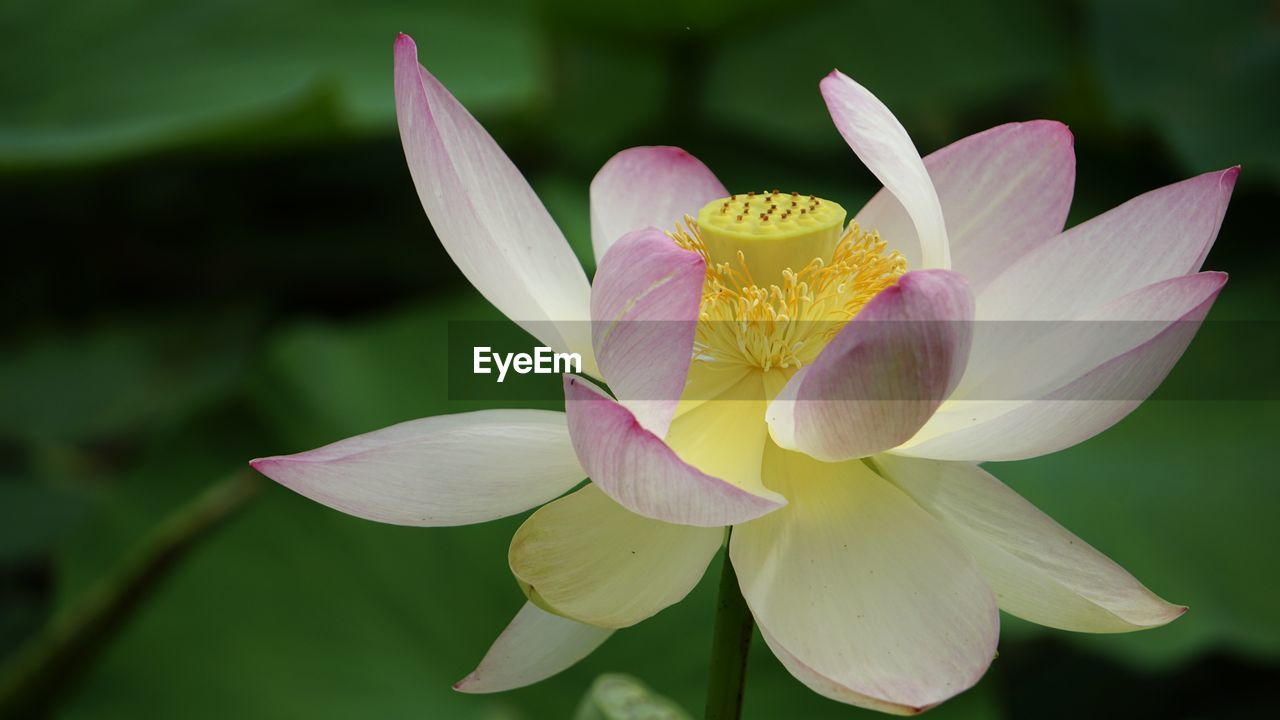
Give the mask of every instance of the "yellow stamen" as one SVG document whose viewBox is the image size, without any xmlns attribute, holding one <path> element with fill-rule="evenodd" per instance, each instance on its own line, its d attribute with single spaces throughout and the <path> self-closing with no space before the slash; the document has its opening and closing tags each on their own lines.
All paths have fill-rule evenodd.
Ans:
<svg viewBox="0 0 1280 720">
<path fill-rule="evenodd" d="M 799 256 L 801 270 L 793 271 L 789 265 L 767 277 L 749 262 L 745 248 L 739 248 L 733 262 L 718 261 L 709 249 L 707 231 L 700 221 L 685 215 L 683 226 L 668 234 L 680 247 L 700 253 L 707 263 L 695 348 L 695 362 L 720 362 L 745 364 L 766 371 L 776 368 L 794 370 L 814 360 L 825 344 L 879 292 L 895 283 L 907 270 L 905 258 L 896 251 L 886 252 L 886 244 L 876 232 L 865 232 L 853 221 L 825 255 Z M 777 204 L 790 203 L 794 196 L 779 195 Z M 815 207 L 813 198 L 797 198 L 797 202 Z M 719 209 L 723 200 L 712 204 Z"/>
</svg>

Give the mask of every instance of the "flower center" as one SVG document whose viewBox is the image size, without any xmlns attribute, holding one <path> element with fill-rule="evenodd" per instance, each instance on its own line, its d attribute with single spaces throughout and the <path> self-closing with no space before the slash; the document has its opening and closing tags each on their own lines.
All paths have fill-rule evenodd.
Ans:
<svg viewBox="0 0 1280 720">
<path fill-rule="evenodd" d="M 775 192 L 739 195 L 711 202 L 700 211 L 696 220 L 687 216 L 671 237 L 681 247 L 701 253 L 707 264 L 695 348 L 695 362 L 744 364 L 766 371 L 777 369 L 793 371 L 815 359 L 823 347 L 868 301 L 906 272 L 906 260 L 896 251 L 886 252 L 886 244 L 875 231 L 865 232 L 854 222 L 842 229 L 846 212 L 837 204 L 817 197 Z"/>
<path fill-rule="evenodd" d="M 803 266 L 812 258 L 828 258 L 840 239 L 846 213 L 838 203 L 796 193 L 781 193 L 776 190 L 770 193 L 749 193 L 711 202 L 702 208 L 697 215 L 697 223 L 710 260 L 716 263 L 734 263 L 741 252 L 744 261 L 765 283 L 774 282 L 771 278 L 781 278 L 784 270 Z"/>
</svg>

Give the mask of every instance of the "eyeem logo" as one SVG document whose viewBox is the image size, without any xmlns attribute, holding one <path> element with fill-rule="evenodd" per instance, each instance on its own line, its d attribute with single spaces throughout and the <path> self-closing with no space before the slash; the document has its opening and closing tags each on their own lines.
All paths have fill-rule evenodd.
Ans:
<svg viewBox="0 0 1280 720">
<path fill-rule="evenodd" d="M 474 346 L 473 351 L 473 373 L 478 374 L 492 374 L 496 366 L 498 384 L 503 382 L 509 370 L 513 370 L 518 374 L 560 374 L 568 372 L 581 373 L 581 356 L 577 353 L 555 353 L 549 347 L 541 346 L 535 347 L 532 355 L 528 353 L 495 353 L 489 346 Z"/>
</svg>

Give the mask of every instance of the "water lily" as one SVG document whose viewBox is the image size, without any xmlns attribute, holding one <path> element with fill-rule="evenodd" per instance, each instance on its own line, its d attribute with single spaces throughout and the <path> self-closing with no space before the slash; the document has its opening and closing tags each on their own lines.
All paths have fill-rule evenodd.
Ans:
<svg viewBox="0 0 1280 720">
<path fill-rule="evenodd" d="M 490 410 L 418 419 L 298 454 L 255 460 L 255 468 L 308 498 L 359 517 L 401 525 L 438 526 L 479 522 L 536 508 L 510 544 L 510 565 L 528 601 L 458 690 L 491 693 L 539 681 L 580 660 L 617 629 L 634 625 L 682 599 L 698 582 L 731 529 L 728 559 L 766 643 L 794 676 L 827 698 L 895 713 L 918 713 L 974 685 L 993 661 L 1001 610 L 1050 627 L 1089 632 L 1124 632 L 1163 625 L 1183 613 L 988 474 L 978 463 L 1035 457 L 1079 443 L 1118 422 L 1155 389 L 1185 348 L 1226 280 L 1222 273 L 1199 272 L 1225 213 L 1238 168 L 1209 173 L 1150 192 L 1064 232 L 1074 181 L 1073 136 L 1056 121 L 1012 122 L 961 140 L 922 159 L 901 124 L 871 92 L 837 71 L 818 83 L 837 130 L 884 187 L 850 221 L 839 203 L 797 192 L 730 193 L 703 163 L 675 147 L 639 147 L 616 154 L 590 186 L 592 239 L 599 270 L 590 283 L 554 222 L 520 173 L 484 129 L 418 61 L 415 43 L 403 34 L 395 44 L 395 84 L 401 140 L 423 206 L 451 259 L 484 297 L 549 347 L 582 355 L 584 374 L 564 376 L 566 411 Z M 1105 344 L 1024 342 L 983 328 L 1024 321 L 1134 321 L 1139 329 Z"/>
</svg>

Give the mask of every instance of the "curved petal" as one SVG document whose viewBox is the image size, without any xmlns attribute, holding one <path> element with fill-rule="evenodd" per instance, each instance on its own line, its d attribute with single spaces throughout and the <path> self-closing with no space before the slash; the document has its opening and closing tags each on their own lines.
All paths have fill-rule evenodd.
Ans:
<svg viewBox="0 0 1280 720">
<path fill-rule="evenodd" d="M 995 590 L 1001 609 L 1035 623 L 1066 630 L 1101 633 L 1126 632 L 1164 625 L 1182 615 L 1186 608 L 1168 603 L 1151 592 L 1123 568 L 1051 519 L 994 477 L 973 464 L 917 460 L 883 454 L 874 460 L 888 478 L 940 521 L 944 527 L 963 543 Z"/>
<path fill-rule="evenodd" d="M 829 343 L 810 366 L 790 380 L 766 413 L 772 436 L 781 447 L 801 451 L 821 460 L 834 461 L 862 457 L 894 447 L 912 437 L 956 386 L 968 358 L 973 302 L 964 278 L 947 270 L 907 272 L 895 285 L 881 292 Z"/>
<path fill-rule="evenodd" d="M 610 628 L 628 627 L 683 599 L 698 582 L 723 542 L 724 529 L 670 524 L 636 515 L 612 500 L 593 483 L 572 494 L 543 506 L 527 519 L 513 537 L 509 553 L 510 566 L 528 597 L 542 608 L 579 621 Z"/>
<path fill-rule="evenodd" d="M 592 480 L 608 495 L 627 509 L 644 516 L 672 523 L 713 527 L 736 524 L 758 517 L 785 504 L 785 499 L 765 488 L 745 488 L 706 474 L 681 460 L 661 439 L 641 426 L 632 413 L 581 377 L 565 375 L 566 413 L 575 450 Z"/>
<path fill-rule="evenodd" d="M 1098 305 L 1155 282 L 1196 272 L 1200 268 L 1220 228 L 1239 171 L 1238 167 L 1205 174 L 1147 193 L 1050 239 L 1012 264 L 989 283 L 977 297 L 978 320 L 1070 320 Z"/>
<path fill-rule="evenodd" d="M 730 194 L 705 164 L 682 149 L 668 146 L 645 146 L 626 149 L 613 156 L 597 173 L 590 186 L 590 210 L 593 248 L 597 262 L 601 261 L 612 244 L 629 232 L 648 227 L 671 229 L 687 215 L 694 215 L 707 203 Z"/>
<path fill-rule="evenodd" d="M 593 347 L 602 375 L 618 399 L 633 413 L 642 426 L 659 436 L 666 434 L 689 373 L 706 265 L 700 254 L 679 247 L 661 231 L 651 228 L 631 232 L 614 244 L 602 260 L 593 285 L 591 301 Z"/>
<path fill-rule="evenodd" d="M 937 193 L 947 229 L 953 269 L 965 276 L 976 294 L 1006 267 L 1041 243 L 1062 232 L 1072 198 L 1075 175 L 1075 161 L 1072 135 L 1065 125 L 1051 120 L 1004 124 L 957 141 L 925 157 L 923 161 Z M 895 247 L 916 248 L 919 243 L 912 220 L 891 192 L 884 188 L 855 215 L 862 228 L 877 231 Z"/>
<path fill-rule="evenodd" d="M 495 693 L 526 686 L 548 678 L 568 668 L 594 651 L 612 634 L 611 630 L 581 623 L 543 611 L 532 603 L 526 603 L 495 641 L 475 670 L 454 685 L 454 689 L 466 693 Z"/>
<path fill-rule="evenodd" d="M 998 633 L 998 614 L 995 599 L 974 562 L 930 515 L 860 461 L 830 464 L 774 448 L 766 454 L 766 475 L 771 486 L 791 498 L 788 507 L 732 530 L 729 550 L 745 598 L 771 647 L 783 649 L 778 657 L 806 684 L 828 697 L 865 707 L 907 713 L 924 710 L 970 687 L 982 676 L 994 655 Z"/>
<path fill-rule="evenodd" d="M 448 526 L 481 522 L 518 513 L 557 497 L 581 481 L 586 474 L 577 461 L 563 413 L 531 409 L 487 410 L 417 419 L 339 441 L 308 452 L 253 460 L 250 465 L 266 476 L 312 500 L 357 517 L 399 525 Z"/>
<path fill-rule="evenodd" d="M 449 256 L 480 293 L 498 309 L 555 350 L 581 353 L 585 367 L 593 368 L 586 321 L 589 317 L 589 287 L 586 276 L 560 231 L 523 176 L 487 132 L 437 79 L 419 65 L 414 40 L 403 34 L 395 42 L 395 89 L 398 123 L 408 165 L 423 206 Z"/>
<path fill-rule="evenodd" d="M 976 461 L 1025 459 L 1064 449 L 1098 434 L 1128 415 L 1160 385 L 1191 341 L 1226 280 L 1226 274 L 1208 272 L 1162 281 L 1124 296 L 1094 313 L 1099 320 L 1049 324 L 1044 336 L 1026 342 L 1025 352 L 1002 366 L 1005 372 L 993 372 L 989 383 L 945 403 L 912 439 L 892 451 L 897 454 L 933 459 Z"/>
<path fill-rule="evenodd" d="M 904 128 L 885 105 L 868 90 L 836 69 L 820 82 L 820 89 L 837 129 L 861 161 L 897 199 L 913 222 L 919 243 L 919 254 L 914 248 L 897 246 L 907 258 L 911 268 L 951 268 L 951 262 L 947 231 L 937 194 L 917 150 Z"/>
</svg>

